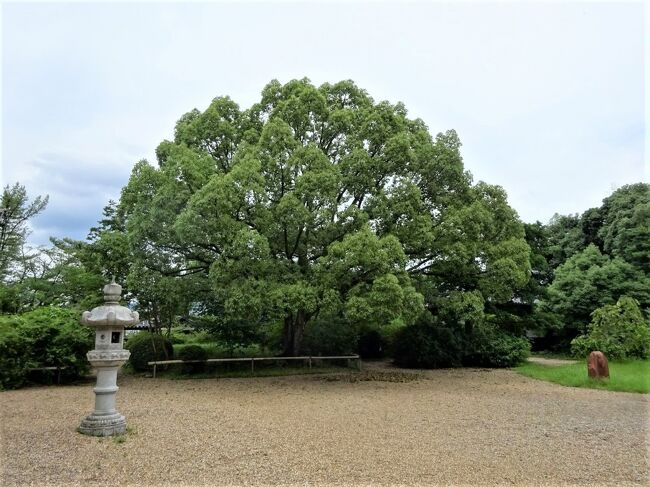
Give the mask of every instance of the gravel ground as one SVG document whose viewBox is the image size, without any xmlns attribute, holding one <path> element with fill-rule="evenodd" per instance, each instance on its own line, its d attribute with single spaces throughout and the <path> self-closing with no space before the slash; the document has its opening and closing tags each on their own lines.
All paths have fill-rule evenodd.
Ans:
<svg viewBox="0 0 650 487">
<path fill-rule="evenodd" d="M 327 380 L 311 376 L 247 379 L 174 380 L 120 377 L 119 410 L 126 415 L 131 431 L 122 441 L 81 436 L 74 430 L 93 405 L 92 384 L 57 387 L 41 387 L 0 393 L 1 432 L 0 485 L 108 485 L 302 485 L 649 485 L 650 396 L 564 387 L 527 378 L 506 370 L 465 369 L 422 372 L 419 380 L 410 382 Z"/>
</svg>

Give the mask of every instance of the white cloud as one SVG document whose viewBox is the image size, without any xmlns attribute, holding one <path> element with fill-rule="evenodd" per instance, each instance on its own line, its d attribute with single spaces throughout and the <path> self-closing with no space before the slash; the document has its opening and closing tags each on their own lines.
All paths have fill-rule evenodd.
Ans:
<svg viewBox="0 0 650 487">
<path fill-rule="evenodd" d="M 214 96 L 229 95 L 243 107 L 252 104 L 267 81 L 308 76 L 316 83 L 352 78 L 376 99 L 403 100 L 412 115 L 423 118 L 433 133 L 454 127 L 461 137 L 465 162 L 476 178 L 504 186 L 523 220 L 546 220 L 554 213 L 578 212 L 595 205 L 616 186 L 642 180 L 644 157 L 643 5 L 615 3 L 373 4 L 121 4 L 4 4 L 3 9 L 3 149 L 3 179 L 25 183 L 32 194 L 50 193 L 50 208 L 35 224 L 34 240 L 47 228 L 53 232 L 68 231 L 80 238 L 99 217 L 109 197 L 116 198 L 134 162 L 144 157 L 151 159 L 160 140 L 171 137 L 175 120 L 194 107 L 205 108 Z M 71 218 L 65 227 L 59 223 L 65 212 L 84 208 L 83 218 Z"/>
</svg>

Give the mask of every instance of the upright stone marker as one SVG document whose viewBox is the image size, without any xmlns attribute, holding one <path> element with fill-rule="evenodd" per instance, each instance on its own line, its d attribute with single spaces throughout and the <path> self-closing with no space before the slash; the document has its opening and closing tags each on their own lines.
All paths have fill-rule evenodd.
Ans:
<svg viewBox="0 0 650 487">
<path fill-rule="evenodd" d="M 590 378 L 600 379 L 609 378 L 609 374 L 608 363 L 606 356 L 602 352 L 598 351 L 592 351 L 589 355 L 587 360 L 588 374 Z"/>
<path fill-rule="evenodd" d="M 126 429 L 126 419 L 115 408 L 116 393 L 118 389 L 117 384 L 117 371 L 129 358 L 131 352 L 123 349 L 124 327 L 138 322 L 139 318 L 138 314 L 119 304 L 122 288 L 114 280 L 103 288 L 105 304 L 95 308 L 90 312 L 86 311 L 82 314 L 81 323 L 96 328 L 95 349 L 87 353 L 87 357 L 92 366 L 97 370 L 97 383 L 94 389 L 95 395 L 95 410 L 82 421 L 78 431 L 84 434 L 96 436 L 109 436 L 124 433 Z"/>
</svg>

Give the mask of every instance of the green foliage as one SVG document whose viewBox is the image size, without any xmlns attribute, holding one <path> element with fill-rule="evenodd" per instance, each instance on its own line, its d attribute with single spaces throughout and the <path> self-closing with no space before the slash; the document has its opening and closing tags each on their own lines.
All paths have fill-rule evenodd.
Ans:
<svg viewBox="0 0 650 487">
<path fill-rule="evenodd" d="M 342 319 L 335 319 L 331 321 L 316 319 L 311 322 L 306 326 L 304 338 L 301 350 L 305 355 L 340 355 L 357 353 L 356 344 L 358 337 L 358 332 L 350 323 Z"/>
<path fill-rule="evenodd" d="M 246 347 L 238 347 L 234 349 L 225 346 L 218 342 L 199 342 L 201 343 L 183 344 L 178 344 L 174 346 L 175 355 L 177 356 L 185 347 L 196 345 L 200 346 L 205 350 L 208 357 L 211 358 L 226 358 L 249 357 L 256 357 L 271 356 L 275 353 L 257 344 Z"/>
<path fill-rule="evenodd" d="M 174 345 L 181 344 L 191 344 L 208 343 L 213 341 L 213 337 L 206 331 L 193 330 L 181 328 L 174 328 L 169 335 L 169 339 Z"/>
<path fill-rule="evenodd" d="M 17 313 L 21 310 L 26 299 L 24 299 L 25 286 L 20 283 L 9 283 L 5 285 L 0 285 L 0 314 L 8 314 Z"/>
<path fill-rule="evenodd" d="M 398 332 L 394 345 L 394 358 L 397 365 L 407 367 L 430 368 L 469 366 L 494 367 L 511 367 L 523 361 L 530 354 L 530 343 L 524 338 L 512 335 L 498 328 L 494 323 L 485 320 L 474 323 L 471 327 L 445 324 L 438 319 L 424 315 L 416 325 L 407 326 Z"/>
<path fill-rule="evenodd" d="M 439 320 L 449 327 L 454 327 L 481 321 L 484 319 L 484 313 L 485 305 L 482 293 L 477 290 L 472 291 L 452 291 L 444 298 L 437 301 L 437 316 Z"/>
<path fill-rule="evenodd" d="M 459 137 L 452 131 L 432 137 L 422 121 L 409 119 L 404 105 L 376 101 L 350 81 L 315 86 L 305 79 L 281 84 L 274 80 L 264 88 L 260 101 L 244 111 L 228 97 L 215 98 L 206 111 L 192 110 L 178 120 L 173 141 L 163 141 L 157 149 L 158 168 L 142 161 L 135 166 L 116 211 L 123 226 L 132 261 L 127 281 L 140 303 L 143 316 L 153 316 L 153 321 L 172 324 L 175 316 L 199 315 L 216 339 L 236 346 L 263 339 L 277 323 L 282 323 L 282 350 L 287 355 L 299 353 L 309 335 L 320 335 L 322 326 L 343 324 L 324 349 L 340 349 L 336 336 L 350 335 L 355 343 L 359 330 L 413 323 L 427 305 L 443 306 L 451 292 L 480 293 L 480 303 L 508 301 L 528 279 L 529 255 L 523 228 L 501 188 L 483 183 L 471 185 L 471 176 L 463 170 Z"/>
<path fill-rule="evenodd" d="M 425 298 L 429 306 L 445 307 L 444 301 L 454 293 L 473 293 L 473 303 L 479 296 L 482 302 L 502 303 L 510 301 L 515 295 L 516 290 L 524 286 L 529 279 L 530 265 L 529 261 L 530 249 L 524 240 L 525 232 L 514 211 L 507 204 L 505 192 L 499 187 L 480 183 L 468 190 L 468 200 L 463 205 L 450 207 L 445 212 L 445 218 L 434 230 L 439 254 L 430 256 L 425 268 L 421 268 L 422 261 L 412 267 L 417 275 L 422 273 L 420 280 L 425 286 Z"/>
<path fill-rule="evenodd" d="M 566 386 L 639 393 L 645 394 L 650 393 L 650 360 L 630 360 L 621 362 L 609 361 L 610 378 L 606 380 L 599 380 L 588 378 L 586 362 L 557 366 L 549 366 L 530 363 L 523 364 L 514 369 L 520 374 L 537 379 L 553 382 Z"/>
<path fill-rule="evenodd" d="M 206 360 L 208 357 L 208 353 L 202 346 L 195 344 L 190 344 L 179 349 L 177 356 L 178 359 L 185 360 Z M 205 364 L 201 363 L 188 363 L 183 365 L 183 372 L 189 374 L 202 372 L 205 368 Z"/>
<path fill-rule="evenodd" d="M 189 321 L 232 355 L 239 349 L 261 344 L 289 356 L 309 349 L 319 353 L 345 353 L 367 343 L 390 350 L 395 339 L 427 312 L 436 316 L 435 330 L 424 333 L 438 337 L 423 349 L 456 340 L 463 352 L 452 361 L 437 350 L 421 353 L 434 357 L 430 363 L 456 363 L 471 352 L 480 363 L 513 361 L 524 345 L 503 337 L 531 329 L 547 333 L 546 344 L 564 346 L 588 325 L 592 311 L 625 295 L 635 298 L 643 311 L 650 307 L 650 185 L 640 183 L 622 187 L 581 215 L 554 216 L 549 224 L 522 224 L 502 188 L 481 182 L 474 184 L 463 166 L 459 137 L 453 130 L 433 136 L 421 119 L 410 119 L 404 105 L 376 101 L 351 81 L 316 86 L 306 79 L 268 83 L 257 103 L 244 110 L 228 97 L 216 97 L 204 111 L 194 109 L 177 120 L 173 140 L 164 140 L 156 150 L 157 165 L 138 161 L 118 203 L 110 202 L 86 242 L 52 239 L 53 246 L 38 253 L 23 252 L 27 220 L 44 209 L 47 197 L 29 202 L 23 186 L 4 187 L 0 219 L 0 313 L 15 313 L 45 305 L 91 308 L 101 302 L 100 288 L 112 274 L 124 285 L 125 296 L 155 329 Z"/>
<path fill-rule="evenodd" d="M 378 328 L 377 330 L 381 339 L 381 344 L 383 351 L 386 356 L 393 356 L 396 337 L 407 324 L 401 319 L 397 319 L 386 325 Z"/>
<path fill-rule="evenodd" d="M 364 359 L 375 359 L 382 358 L 385 356 L 387 349 L 387 345 L 381 334 L 376 330 L 369 330 L 360 335 L 358 341 L 358 354 Z"/>
<path fill-rule="evenodd" d="M 208 353 L 206 349 L 200 345 L 196 344 L 189 344 L 178 348 L 177 358 L 183 360 L 204 360 L 208 358 Z"/>
<path fill-rule="evenodd" d="M 530 354 L 530 342 L 525 338 L 509 334 L 490 324 L 482 324 L 479 326 L 475 327 L 472 334 L 469 338 L 463 362 L 467 366 L 498 367 L 512 367 L 524 361 Z"/>
<path fill-rule="evenodd" d="M 623 186 L 604 199 L 599 214 L 602 225 L 597 231 L 597 235 L 602 241 L 604 251 L 614 257 L 619 257 L 643 272 L 646 276 L 650 275 L 650 185 L 643 183 Z"/>
<path fill-rule="evenodd" d="M 0 200 L 0 282 L 4 285 L 11 281 L 15 281 L 16 277 L 12 275 L 17 267 L 22 267 L 26 264 L 23 249 L 28 231 L 28 221 L 44 210 L 48 202 L 48 197 L 38 196 L 30 203 L 25 188 L 16 182 L 13 186 L 5 185 Z"/>
<path fill-rule="evenodd" d="M 547 334 L 540 341 L 544 346 L 568 350 L 569 341 L 586 328 L 593 310 L 606 304 L 613 304 L 621 295 L 629 295 L 638 300 L 642 308 L 650 306 L 650 188 L 648 184 L 639 183 L 622 187 L 603 200 L 601 207 L 587 209 L 582 215 L 554 216 L 546 227 L 539 223 L 526 225 L 526 240 L 531 248 L 531 277 L 527 285 L 517 292 L 518 302 L 527 304 L 516 312 L 524 321 L 526 327 Z"/>
<path fill-rule="evenodd" d="M 582 230 L 582 224 L 579 215 L 569 215 L 567 216 L 555 214 L 550 221 L 546 228 L 547 238 L 547 244 L 543 250 L 549 264 L 554 269 L 563 264 L 568 259 L 585 248 L 585 239 Z"/>
<path fill-rule="evenodd" d="M 17 328 L 8 320 L 4 317 L 0 331 L 0 389 L 11 389 L 19 387 L 25 383 L 28 372 L 28 368 L 32 366 L 29 341 L 22 337 Z"/>
<path fill-rule="evenodd" d="M 592 314 L 592 321 L 588 327 L 587 333 L 574 339 L 571 343 L 571 349 L 574 356 L 584 358 L 592 351 L 598 350 L 602 352 L 610 359 L 615 360 L 627 358 L 639 358 L 644 359 L 650 357 L 650 322 L 644 318 L 636 301 L 628 297 L 621 297 L 615 305 L 606 305 L 595 310 Z"/>
<path fill-rule="evenodd" d="M 426 327 L 419 325 L 413 325 L 405 328 L 396 337 L 394 348 L 394 361 L 399 366 L 413 368 L 435 368 L 458 367 L 462 365 L 463 347 L 463 340 L 457 336 L 457 332 L 453 329 L 440 327 Z"/>
<path fill-rule="evenodd" d="M 434 368 L 457 367 L 462 365 L 465 346 L 465 339 L 460 329 L 441 326 L 433 320 L 425 317 L 416 324 L 404 327 L 396 334 L 393 347 L 394 362 L 399 366 L 411 368 Z"/>
<path fill-rule="evenodd" d="M 24 314 L 0 317 L 0 359 L 2 366 L 0 370 L 0 386 L 7 388 L 19 387 L 25 382 L 28 368 L 34 367 L 57 366 L 67 368 L 62 372 L 63 377 L 76 377 L 86 374 L 90 368 L 85 354 L 92 348 L 94 335 L 90 329 L 81 325 L 79 321 L 80 313 L 76 310 L 51 307 L 42 307 Z"/>
<path fill-rule="evenodd" d="M 38 251 L 26 245 L 26 238 L 29 233 L 28 221 L 44 210 L 49 198 L 38 196 L 30 203 L 24 187 L 17 183 L 12 186 L 5 186 L 0 197 L 0 313 L 16 314 L 31 309 L 34 305 L 34 298 L 30 283 L 41 275 L 47 264 Z"/>
<path fill-rule="evenodd" d="M 125 344 L 125 348 L 132 352 L 128 362 L 136 372 L 144 372 L 150 370 L 151 366 L 147 364 L 150 361 L 160 361 L 173 359 L 173 346 L 171 342 L 160 334 L 141 331 L 129 336 Z"/>
<path fill-rule="evenodd" d="M 221 314 L 219 315 L 205 315 L 196 317 L 192 317 L 190 321 L 192 326 L 211 337 L 212 340 L 221 344 L 226 348 L 232 351 L 238 348 L 247 347 L 260 341 L 263 337 L 260 320 L 248 320 L 244 318 L 238 318 L 236 314 L 225 316 Z M 242 302 L 246 299 L 242 293 L 238 298 Z M 231 306 L 235 303 L 231 302 Z"/>
<path fill-rule="evenodd" d="M 66 238 L 62 239 L 51 238 L 52 247 L 42 251 L 43 257 L 49 262 L 38 278 L 29 279 L 28 286 L 30 290 L 30 296 L 31 306 L 72 306 L 86 310 L 102 304 L 103 300 L 101 290 L 107 280 L 93 264 L 93 257 L 87 243 Z"/>
<path fill-rule="evenodd" d="M 582 331 L 589 322 L 591 313 L 597 308 L 607 304 L 614 304 L 620 296 L 626 295 L 635 298 L 646 308 L 650 303 L 650 279 L 621 258 L 616 257 L 612 259 L 600 252 L 592 243 L 584 250 L 574 255 L 556 270 L 555 279 L 548 290 L 548 297 L 544 308 L 562 317 L 567 328 Z"/>
<path fill-rule="evenodd" d="M 532 224 L 524 224 L 526 241 L 531 250 L 530 260 L 531 268 L 531 274 L 529 279 L 525 286 L 516 291 L 516 295 L 520 301 L 528 305 L 532 308 L 537 300 L 545 299 L 546 295 L 546 290 L 553 278 L 553 269 L 549 262 L 552 258 L 550 251 L 550 230 L 539 222 Z"/>
</svg>

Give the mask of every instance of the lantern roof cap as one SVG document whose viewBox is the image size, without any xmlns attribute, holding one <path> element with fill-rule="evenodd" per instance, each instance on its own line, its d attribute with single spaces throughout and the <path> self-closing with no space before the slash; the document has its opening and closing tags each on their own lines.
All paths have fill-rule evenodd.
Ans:
<svg viewBox="0 0 650 487">
<path fill-rule="evenodd" d="M 114 276 L 111 282 L 104 286 L 103 290 L 105 303 L 101 306 L 96 307 L 91 311 L 85 311 L 82 315 L 81 322 L 86 325 L 95 327 L 104 326 L 121 326 L 121 327 L 133 325 L 139 321 L 139 315 L 128 308 L 119 304 L 122 288 L 120 285 L 115 282 Z"/>
</svg>

